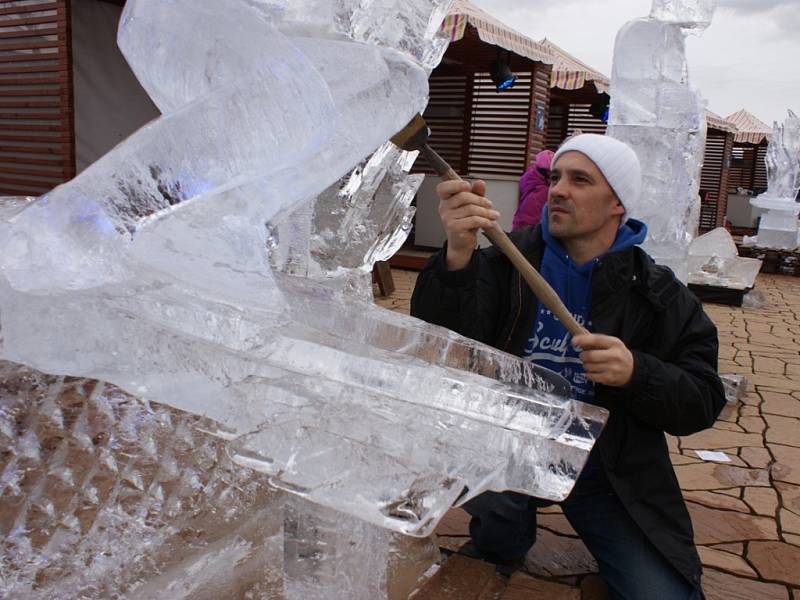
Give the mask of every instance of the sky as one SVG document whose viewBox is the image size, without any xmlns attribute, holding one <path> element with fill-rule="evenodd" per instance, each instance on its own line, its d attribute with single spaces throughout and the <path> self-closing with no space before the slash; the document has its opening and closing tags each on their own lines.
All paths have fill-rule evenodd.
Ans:
<svg viewBox="0 0 800 600">
<path fill-rule="evenodd" d="M 692 36 L 688 39 L 687 48 L 691 84 L 708 100 L 709 109 L 724 117 L 744 107 L 768 125 L 786 118 L 788 107 L 800 115 L 800 0 L 720 0 L 712 24 L 700 37 Z M 652 1 L 645 0 L 470 0 L 476 5 L 534 40 L 547 38 L 596 70 L 610 77 L 615 35 L 620 27 L 630 20 L 649 15 Z"/>
</svg>

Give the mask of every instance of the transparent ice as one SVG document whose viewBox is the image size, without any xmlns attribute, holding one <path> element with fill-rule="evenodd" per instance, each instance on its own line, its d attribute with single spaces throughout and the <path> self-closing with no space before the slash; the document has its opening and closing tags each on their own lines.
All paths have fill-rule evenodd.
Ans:
<svg viewBox="0 0 800 600">
<path fill-rule="evenodd" d="M 738 374 L 720 374 L 720 378 L 723 384 L 727 403 L 734 405 L 742 401 L 747 392 L 748 382 L 744 375 Z"/>
<path fill-rule="evenodd" d="M 0 360 L 0 530 L 0 597 L 23 599 L 135 598 L 169 600 L 182 598 L 211 599 L 238 597 L 281 598 L 283 561 L 283 496 L 256 472 L 235 465 L 226 453 L 224 441 L 206 431 L 215 424 L 205 419 L 133 397 L 115 386 L 89 380 L 51 376 Z"/>
<path fill-rule="evenodd" d="M 756 278 L 761 268 L 762 261 L 757 259 L 740 257 L 735 243 L 729 232 L 723 228 L 717 228 L 694 239 L 690 245 L 688 261 L 689 283 L 742 290 L 754 288 Z"/>
<path fill-rule="evenodd" d="M 799 245 L 798 222 L 797 218 L 800 208 L 797 199 L 800 188 L 800 118 L 789 109 L 787 119 L 781 124 L 775 123 L 773 134 L 768 147 L 766 159 L 768 178 L 768 188 L 766 192 L 751 200 L 751 205 L 768 210 L 760 218 L 758 233 L 754 241 L 757 246 L 793 250 Z"/>
<path fill-rule="evenodd" d="M 695 27 L 697 23 L 704 28 L 710 25 L 717 6 L 717 0 L 653 0 L 650 17 L 660 21 L 684 24 L 690 27 Z"/>
<path fill-rule="evenodd" d="M 709 25 L 716 3 L 709 0 L 654 0 L 651 16 L 629 22 L 619 32 L 616 39 L 612 75 L 612 95 L 608 134 L 627 143 L 637 152 L 643 171 L 642 197 L 639 208 L 631 215 L 648 223 L 649 233 L 644 246 L 657 262 L 669 266 L 683 282 L 687 282 L 687 262 L 689 245 L 695 234 L 699 219 L 699 180 L 705 148 L 706 128 L 704 101 L 690 88 L 685 46 L 686 35 L 703 30 Z"/>
<path fill-rule="evenodd" d="M 392 255 L 407 235 L 419 177 L 407 175 L 414 157 L 385 143 L 427 102 L 427 73 L 444 51 L 437 32 L 448 2 L 434 0 L 351 2 L 240 0 L 130 0 L 124 10 L 119 40 L 127 59 L 163 113 L 75 179 L 42 197 L 0 200 L 0 358 L 5 359 L 0 420 L 6 450 L 2 455 L 2 568 L 0 594 L 26 598 L 141 597 L 208 598 L 405 598 L 436 554 L 425 540 L 448 509 L 486 490 L 515 490 L 558 501 L 568 495 L 606 419 L 605 411 L 573 401 L 566 381 L 546 370 L 424 322 L 378 308 L 371 300 L 370 272 L 374 262 Z"/>
</svg>

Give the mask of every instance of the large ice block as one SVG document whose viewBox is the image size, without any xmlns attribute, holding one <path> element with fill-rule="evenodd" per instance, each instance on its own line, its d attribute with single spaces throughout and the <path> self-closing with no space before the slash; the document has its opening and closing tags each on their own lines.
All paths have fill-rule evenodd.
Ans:
<svg viewBox="0 0 800 600">
<path fill-rule="evenodd" d="M 389 596 L 391 562 L 414 545 L 398 535 L 426 537 L 449 508 L 487 490 L 514 490 L 557 501 L 567 497 L 608 415 L 605 410 L 573 401 L 568 384 L 556 374 L 451 332 L 376 307 L 369 294 L 373 262 L 389 257 L 405 238 L 420 177 L 408 175 L 413 156 L 385 143 L 427 103 L 427 72 L 443 49 L 437 32 L 447 4 L 439 0 L 397 1 L 131 0 L 126 7 L 119 38 L 128 59 L 164 113 L 74 179 L 41 198 L 0 199 L 0 356 L 6 364 L 9 410 L 0 411 L 0 427 L 12 452 L 3 455 L 2 594 L 45 597 L 58 586 L 79 594 L 201 597 L 200 587 L 221 598 L 234 594 L 332 597 L 331 574 L 347 573 L 347 598 L 370 600 Z M 351 543 L 353 531 L 361 531 L 374 564 L 362 572 L 336 548 Z M 279 579 L 246 583 L 274 554 L 276 539 L 284 542 Z M 62 400 L 66 377 L 81 377 L 86 390 Z M 334 549 L 316 561 L 297 549 L 305 543 Z M 43 381 L 40 392 L 23 393 L 19 380 Z M 298 515 L 309 514 L 321 527 L 299 530 Z M 421 541 L 413 560 L 430 560 Z M 289 509 L 278 489 L 293 495 Z"/>
<path fill-rule="evenodd" d="M 709 25 L 716 3 L 712 0 L 654 0 L 650 17 L 629 22 L 619 32 L 615 45 L 608 134 L 629 144 L 639 155 L 643 173 L 642 202 L 632 216 L 647 222 L 649 235 L 643 246 L 657 262 L 669 266 L 683 282 L 687 281 L 688 248 L 697 230 L 699 218 L 699 181 L 705 148 L 706 130 L 704 102 L 690 87 L 684 40 L 688 32 L 703 29 Z"/>
<path fill-rule="evenodd" d="M 603 411 L 573 402 L 558 376 L 434 327 L 386 312 L 352 294 L 292 279 L 280 283 L 290 309 L 278 313 L 270 306 L 254 304 L 239 309 L 167 281 L 139 279 L 132 287 L 103 290 L 103 294 L 64 294 L 54 298 L 3 290 L 4 356 L 49 372 L 75 374 L 106 380 L 132 392 L 217 421 L 222 436 L 232 439 L 235 460 L 272 476 L 276 485 L 383 526 L 414 535 L 427 535 L 450 505 L 488 489 L 513 489 L 556 500 L 566 497 L 604 420 Z M 398 512 L 391 507 L 409 501 L 410 507 Z M 477 435 L 483 440 L 477 448 L 468 441 Z M 317 459 L 324 448 L 326 460 Z"/>
</svg>

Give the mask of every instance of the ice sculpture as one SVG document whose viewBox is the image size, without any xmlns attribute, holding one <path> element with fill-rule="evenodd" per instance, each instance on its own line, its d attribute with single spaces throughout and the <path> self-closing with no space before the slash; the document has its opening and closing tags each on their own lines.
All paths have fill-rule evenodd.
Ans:
<svg viewBox="0 0 800 600">
<path fill-rule="evenodd" d="M 748 290 L 754 287 L 756 278 L 761 269 L 762 261 L 752 258 L 740 257 L 736 246 L 729 232 L 723 228 L 717 228 L 696 238 L 690 245 L 688 261 L 689 283 L 693 284 L 727 288 L 737 290 Z"/>
<path fill-rule="evenodd" d="M 2 595 L 48 598 L 52 589 L 66 597 L 397 598 L 412 588 L 396 583 L 398 570 L 419 574 L 434 554 L 425 543 L 400 536 L 427 537 L 448 508 L 486 490 L 513 489 L 558 501 L 568 494 L 606 418 L 604 410 L 573 401 L 563 378 L 503 353 L 408 317 L 378 309 L 368 295 L 373 262 L 392 254 L 408 232 L 409 204 L 421 180 L 407 174 L 413 156 L 384 143 L 424 107 L 427 98 L 427 72 L 443 54 L 444 42 L 435 36 L 447 8 L 446 0 L 129 0 L 121 21 L 119 42 L 134 70 L 163 113 L 79 176 L 42 197 L 0 200 L 0 358 L 5 359 L 0 426 L 7 450 L 2 455 Z M 86 386 L 75 401 L 62 394 L 63 386 Z M 89 392 L 89 383 L 62 379 L 65 376 L 104 381 Z M 241 588 L 251 573 L 265 579 Z"/>
<path fill-rule="evenodd" d="M 760 218 L 758 233 L 754 243 L 761 247 L 794 250 L 800 243 L 798 236 L 798 215 L 800 208 L 797 200 L 800 189 L 800 118 L 789 109 L 787 119 L 781 124 L 775 123 L 773 135 L 768 147 L 766 159 L 768 178 L 768 190 L 750 201 L 753 206 L 767 210 Z"/>
<path fill-rule="evenodd" d="M 669 266 L 684 283 L 688 277 L 687 262 L 689 246 L 698 226 L 700 204 L 698 195 L 700 171 L 703 161 L 706 133 L 704 102 L 690 87 L 684 40 L 688 33 L 702 31 L 710 24 L 717 0 L 654 0 L 650 17 L 630 21 L 618 33 L 615 46 L 611 86 L 611 102 L 608 134 L 629 144 L 638 154 L 643 170 L 642 201 L 634 216 L 648 223 L 649 234 L 644 246 L 657 262 Z"/>
</svg>

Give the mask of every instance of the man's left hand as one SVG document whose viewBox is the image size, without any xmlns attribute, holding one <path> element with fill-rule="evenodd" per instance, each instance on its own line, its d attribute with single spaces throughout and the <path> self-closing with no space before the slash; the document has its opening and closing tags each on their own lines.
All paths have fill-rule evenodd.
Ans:
<svg viewBox="0 0 800 600">
<path fill-rule="evenodd" d="M 634 359 L 632 353 L 619 338 L 598 334 L 586 333 L 573 337 L 572 342 L 573 346 L 582 350 L 579 356 L 583 363 L 586 376 L 593 382 L 610 386 L 620 387 L 626 385 L 632 379 L 634 368 Z"/>
</svg>

